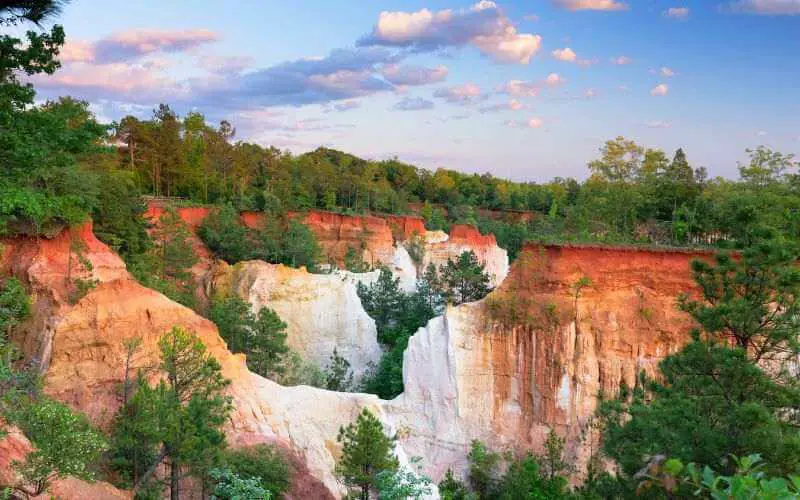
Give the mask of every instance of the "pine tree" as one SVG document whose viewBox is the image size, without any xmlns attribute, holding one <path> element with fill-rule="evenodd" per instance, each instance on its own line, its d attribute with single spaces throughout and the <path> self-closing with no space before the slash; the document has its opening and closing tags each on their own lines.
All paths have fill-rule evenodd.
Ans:
<svg viewBox="0 0 800 500">
<path fill-rule="evenodd" d="M 369 500 L 371 491 L 375 486 L 376 477 L 380 472 L 388 470 L 397 470 L 398 466 L 397 458 L 393 454 L 395 438 L 387 436 L 384 432 L 382 422 L 365 407 L 355 422 L 341 428 L 337 440 L 343 446 L 342 455 L 336 467 L 336 471 L 346 486 L 356 489 L 361 500 Z"/>
<path fill-rule="evenodd" d="M 456 305 L 481 299 L 491 291 L 489 275 L 485 272 L 485 266 L 479 262 L 473 251 L 465 251 L 456 260 L 448 259 L 447 263 L 441 268 L 441 283 L 444 294 L 448 301 Z"/>
</svg>

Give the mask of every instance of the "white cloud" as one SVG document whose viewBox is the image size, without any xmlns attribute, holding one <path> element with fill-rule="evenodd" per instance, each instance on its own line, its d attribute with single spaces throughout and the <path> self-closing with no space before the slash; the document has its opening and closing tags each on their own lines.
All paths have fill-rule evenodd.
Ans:
<svg viewBox="0 0 800 500">
<path fill-rule="evenodd" d="M 673 7 L 666 10 L 662 13 L 664 17 L 680 20 L 684 20 L 688 19 L 691 10 L 687 7 Z"/>
<path fill-rule="evenodd" d="M 529 108 L 529 106 L 515 99 L 510 99 L 509 101 L 505 102 L 482 107 L 478 110 L 482 113 L 490 113 L 504 111 L 517 111 Z"/>
<path fill-rule="evenodd" d="M 497 88 L 499 92 L 518 97 L 534 97 L 538 95 L 541 85 L 537 82 L 517 80 L 511 80 Z"/>
<path fill-rule="evenodd" d="M 661 75 L 667 77 L 672 77 L 676 75 L 675 71 L 668 67 L 661 67 L 660 70 Z"/>
<path fill-rule="evenodd" d="M 617 65 L 627 65 L 633 63 L 632 59 L 626 56 L 618 56 L 620 57 L 611 58 L 611 63 Z"/>
<path fill-rule="evenodd" d="M 463 84 L 439 89 L 434 93 L 434 97 L 441 98 L 448 102 L 463 105 L 468 105 L 488 99 L 488 95 L 484 94 L 479 86 L 469 82 Z"/>
<path fill-rule="evenodd" d="M 418 51 L 431 51 L 443 48 L 470 45 L 498 62 L 528 64 L 541 45 L 541 37 L 533 34 L 518 33 L 516 28 L 509 18 L 500 10 L 494 2 L 483 0 L 473 5 L 470 9 L 457 11 L 450 9 L 435 11 L 424 9 L 415 12 L 385 11 L 380 13 L 378 21 L 371 34 L 359 39 L 358 44 L 363 46 L 378 45 L 411 48 Z"/>
<path fill-rule="evenodd" d="M 577 62 L 577 54 L 569 47 L 565 47 L 567 48 L 553 50 L 551 54 L 555 59 L 566 62 Z"/>
<path fill-rule="evenodd" d="M 591 99 L 597 96 L 597 93 L 595 89 L 589 88 L 591 89 L 587 89 L 584 93 L 584 97 L 588 99 Z"/>
<path fill-rule="evenodd" d="M 650 90 L 650 95 L 655 96 L 665 96 L 669 93 L 669 88 L 667 84 L 663 83 L 662 83 Z"/>
<path fill-rule="evenodd" d="M 510 120 L 505 122 L 506 126 L 518 128 L 527 128 L 536 129 L 540 128 L 543 124 L 543 120 L 537 117 L 534 117 L 527 120 Z"/>
<path fill-rule="evenodd" d="M 443 65 L 432 68 L 418 66 L 389 64 L 381 69 L 381 73 L 386 80 L 393 84 L 401 86 L 416 86 L 442 82 L 447 78 L 449 71 L 447 67 Z"/>
<path fill-rule="evenodd" d="M 764 137 L 768 135 L 768 132 L 763 130 L 761 130 L 757 132 L 757 136 L 762 137 Z"/>
<path fill-rule="evenodd" d="M 550 73 L 545 80 L 545 84 L 549 86 L 557 86 L 566 83 L 566 80 L 560 75 L 556 73 Z"/>
<path fill-rule="evenodd" d="M 765 15 L 800 15 L 800 0 L 739 0 L 729 3 L 729 9 L 733 12 Z"/>
<path fill-rule="evenodd" d="M 556 5 L 572 11 L 585 10 L 612 11 L 620 11 L 628 9 L 628 4 L 614 0 L 553 0 Z"/>
</svg>

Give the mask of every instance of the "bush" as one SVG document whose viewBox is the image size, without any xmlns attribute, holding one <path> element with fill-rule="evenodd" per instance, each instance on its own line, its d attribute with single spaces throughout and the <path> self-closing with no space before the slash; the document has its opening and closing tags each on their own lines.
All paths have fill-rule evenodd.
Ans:
<svg viewBox="0 0 800 500">
<path fill-rule="evenodd" d="M 263 444 L 246 448 L 226 451 L 223 458 L 223 462 L 226 468 L 242 479 L 256 479 L 263 487 L 271 492 L 275 497 L 279 497 L 291 487 L 292 475 L 291 468 L 282 454 L 275 446 Z"/>
</svg>

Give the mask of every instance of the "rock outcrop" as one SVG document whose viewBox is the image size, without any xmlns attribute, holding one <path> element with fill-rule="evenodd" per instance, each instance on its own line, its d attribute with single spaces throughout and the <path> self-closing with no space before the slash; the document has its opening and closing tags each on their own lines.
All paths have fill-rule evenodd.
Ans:
<svg viewBox="0 0 800 500">
<path fill-rule="evenodd" d="M 250 303 L 255 312 L 265 307 L 273 309 L 287 324 L 287 342 L 290 348 L 297 352 L 305 359 L 314 361 L 322 367 L 327 364 L 334 350 L 350 363 L 356 379 L 360 380 L 370 363 L 377 364 L 381 356 L 381 350 L 377 340 L 377 332 L 374 320 L 366 313 L 357 294 L 354 280 L 346 273 L 322 274 L 312 274 L 303 269 L 298 269 L 257 261 L 247 261 L 231 266 L 220 264 L 214 273 L 213 286 L 214 293 L 225 295 L 232 292 Z"/>
<path fill-rule="evenodd" d="M 231 443 L 242 446 L 266 442 L 276 443 L 304 461 L 309 474 L 300 481 L 303 490 L 295 498 L 339 498 L 344 490 L 332 472 L 339 449 L 336 439 L 339 427 L 354 420 L 364 406 L 383 416 L 380 401 L 375 396 L 337 393 L 306 387 L 287 388 L 248 372 L 243 355 L 231 355 L 212 323 L 162 295 L 137 283 L 126 271 L 123 262 L 92 235 L 91 224 L 65 232 L 51 240 L 20 239 L 4 241 L 0 271 L 13 273 L 27 283 L 34 296 L 34 317 L 21 332 L 19 340 L 26 346 L 26 354 L 41 361 L 44 372 L 46 393 L 84 413 L 96 424 L 106 426 L 120 405 L 118 388 L 123 378 L 124 342 L 137 336 L 143 340 L 136 367 L 157 365 L 157 339 L 175 325 L 196 333 L 221 365 L 224 376 L 232 381 L 229 389 L 234 408 L 227 432 Z M 79 240 L 85 248 L 84 257 L 94 264 L 84 277 L 97 280 L 97 285 L 75 304 L 67 302 L 66 258 L 70 243 Z M 88 497 L 67 495 L 68 500 Z"/>
<path fill-rule="evenodd" d="M 526 248 L 502 286 L 482 301 L 448 309 L 442 317 L 435 318 L 413 336 L 404 355 L 404 394 L 386 404 L 391 422 L 399 428 L 408 430 L 402 443 L 408 454 L 424 456 L 427 470 L 437 481 L 448 468 L 463 472 L 471 439 L 481 439 L 495 449 L 542 452 L 543 441 L 551 428 L 567 439 L 567 454 L 581 466 L 597 446 L 596 438 L 588 428 L 600 393 L 614 394 L 624 382 L 631 388 L 639 371 L 654 372 L 660 359 L 685 345 L 691 325 L 690 318 L 676 309 L 676 295 L 695 290 L 689 271 L 689 259 L 706 255 L 680 252 L 582 247 L 530 247 Z"/>
</svg>

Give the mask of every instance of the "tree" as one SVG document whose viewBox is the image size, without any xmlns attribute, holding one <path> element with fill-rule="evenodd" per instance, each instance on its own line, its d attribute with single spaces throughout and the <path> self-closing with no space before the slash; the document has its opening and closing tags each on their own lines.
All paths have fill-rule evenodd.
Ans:
<svg viewBox="0 0 800 500">
<path fill-rule="evenodd" d="M 91 466 L 96 463 L 107 446 L 101 434 L 93 429 L 86 418 L 73 412 L 67 406 L 47 398 L 21 405 L 8 416 L 11 422 L 17 424 L 31 441 L 35 448 L 23 462 L 14 464 L 23 477 L 24 483 L 14 488 L 27 495 L 37 496 L 45 492 L 53 479 L 69 476 L 90 480 L 93 476 Z"/>
<path fill-rule="evenodd" d="M 623 137 L 617 137 L 616 139 L 607 141 L 601 150 L 601 159 L 593 161 L 588 166 L 593 175 L 597 176 L 602 179 L 612 182 L 629 182 L 634 180 L 639 174 L 643 159 L 644 149 L 633 141 L 627 140 Z"/>
<path fill-rule="evenodd" d="M 345 359 L 339 355 L 335 347 L 328 365 L 325 370 L 326 384 L 326 389 L 338 392 L 350 392 L 354 390 L 355 386 L 353 379 L 353 375 L 350 369 L 350 363 Z"/>
<path fill-rule="evenodd" d="M 388 343 L 386 338 L 381 338 L 382 331 L 385 337 L 386 330 L 393 325 L 397 317 L 403 297 L 399 287 L 399 278 L 395 278 L 390 269 L 382 265 L 377 281 L 368 286 L 358 281 L 357 291 L 366 312 L 375 320 L 381 342 Z"/>
<path fill-rule="evenodd" d="M 215 484 L 211 500 L 241 500 L 248 499 L 269 500 L 273 498 L 271 492 L 263 487 L 260 481 L 256 478 L 242 478 L 237 474 L 227 469 L 222 469 L 216 468 L 210 470 L 209 474 Z"/>
<path fill-rule="evenodd" d="M 479 300 L 488 294 L 490 290 L 490 279 L 485 270 L 485 266 L 479 262 L 474 252 L 466 250 L 456 260 L 448 259 L 447 263 L 440 270 L 443 293 L 444 297 L 450 302 L 457 304 Z"/>
<path fill-rule="evenodd" d="M 285 331 L 287 326 L 273 310 L 268 308 L 261 308 L 257 314 L 252 313 L 250 305 L 238 296 L 233 295 L 224 299 L 213 301 L 210 318 L 218 327 L 222 337 L 227 343 L 230 350 L 235 353 L 242 353 L 246 355 L 248 368 L 254 372 L 266 377 L 274 377 L 283 372 L 285 358 L 289 351 L 286 341 L 287 335 Z"/>
<path fill-rule="evenodd" d="M 695 340 L 676 353 L 665 358 L 659 366 L 662 381 L 643 379 L 634 391 L 624 390 L 618 399 L 602 402 L 601 413 L 603 424 L 603 448 L 605 453 L 616 461 L 625 473 L 632 476 L 644 466 L 648 457 L 662 455 L 716 467 L 730 454 L 761 453 L 773 471 L 788 473 L 800 465 L 800 434 L 790 415 L 797 411 L 800 394 L 795 387 L 779 385 L 748 358 L 744 350 L 699 340 Z"/>
<path fill-rule="evenodd" d="M 248 358 L 248 366 L 256 373 L 264 375 L 283 372 L 283 358 L 289 351 L 286 341 L 287 335 L 285 331 L 287 326 L 273 310 L 268 308 L 261 308 L 258 313 L 252 328 L 250 343 L 246 351 Z"/>
<path fill-rule="evenodd" d="M 158 457 L 136 485 L 137 492 L 144 485 L 161 462 L 168 458 L 170 466 L 170 495 L 173 500 L 178 500 L 181 471 L 184 464 L 189 465 L 191 473 L 200 479 L 203 485 L 207 484 L 208 473 L 220 460 L 220 453 L 225 444 L 225 437 L 221 428 L 227 419 L 230 409 L 230 398 L 222 394 L 230 382 L 222 377 L 220 364 L 207 352 L 201 340 L 195 335 L 176 327 L 159 339 L 160 367 L 165 376 L 151 392 L 156 416 L 153 425 L 161 447 Z"/>
<path fill-rule="evenodd" d="M 269 492 L 278 497 L 288 490 L 292 483 L 293 472 L 278 448 L 272 445 L 261 444 L 250 447 L 226 451 L 223 456 L 223 463 L 225 468 L 231 471 L 241 478 L 250 478 L 255 479 Z"/>
<path fill-rule="evenodd" d="M 31 304 L 26 292 L 20 281 L 15 278 L 7 278 L 4 282 L 0 280 L 0 347 L 10 338 L 14 328 L 27 318 L 29 317 L 31 310 Z"/>
<path fill-rule="evenodd" d="M 423 497 L 432 493 L 432 482 L 430 478 L 421 473 L 421 468 L 418 463 L 420 461 L 419 457 L 414 457 L 410 460 L 417 470 L 413 471 L 408 467 L 403 467 L 396 470 L 384 470 L 376 475 L 376 490 L 378 494 L 378 498 L 382 500 L 418 500 Z"/>
<path fill-rule="evenodd" d="M 251 233 L 241 222 L 238 211 L 232 205 L 226 205 L 221 208 L 212 211 L 199 227 L 198 234 L 203 241 L 216 256 L 231 264 L 254 258 L 257 252 Z"/>
<path fill-rule="evenodd" d="M 466 485 L 462 481 L 455 478 L 452 469 L 448 469 L 442 481 L 439 483 L 438 487 L 442 500 L 470 500 L 473 498 Z"/>
<path fill-rule="evenodd" d="M 354 423 L 340 428 L 337 441 L 342 444 L 342 454 L 335 470 L 346 486 L 356 489 L 361 500 L 369 500 L 371 490 L 377 487 L 377 475 L 384 471 L 394 471 L 398 469 L 398 462 L 393 454 L 395 438 L 387 436 L 384 432 L 382 422 L 365 407 Z"/>
<path fill-rule="evenodd" d="M 490 451 L 485 444 L 476 440 L 472 440 L 470 451 L 467 456 L 470 462 L 469 471 L 469 479 L 472 489 L 477 493 L 479 498 L 490 498 L 496 493 L 498 488 L 497 479 L 497 471 L 501 458 L 499 454 Z"/>
<path fill-rule="evenodd" d="M 559 436 L 552 428 L 548 434 L 545 444 L 545 452 L 542 457 L 542 461 L 544 465 L 544 470 L 549 480 L 553 480 L 564 473 L 569 471 L 570 467 L 568 463 L 564 460 L 564 450 L 565 440 Z"/>
<path fill-rule="evenodd" d="M 795 264 L 799 256 L 795 244 L 770 238 L 740 252 L 738 256 L 723 252 L 716 255 L 714 265 L 702 260 L 694 260 L 691 265 L 694 278 L 703 294 L 699 301 L 684 295 L 680 297 L 680 307 L 691 315 L 710 339 L 723 341 L 729 340 L 736 346 L 744 350 L 756 363 L 764 359 L 783 361 L 800 351 L 800 272 Z"/>
</svg>

